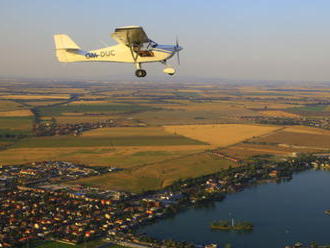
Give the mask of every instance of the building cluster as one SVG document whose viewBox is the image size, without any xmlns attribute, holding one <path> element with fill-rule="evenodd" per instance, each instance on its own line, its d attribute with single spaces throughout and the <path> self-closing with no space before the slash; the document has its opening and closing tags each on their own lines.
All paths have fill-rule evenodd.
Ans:
<svg viewBox="0 0 330 248">
<path fill-rule="evenodd" d="M 283 248 L 330 248 L 330 245 L 320 245 L 315 242 L 311 242 L 310 244 L 304 244 L 300 242 L 297 242 L 293 245 L 288 245 Z"/>
<path fill-rule="evenodd" d="M 64 188 L 57 184 L 53 185 L 22 187 L 0 192 L 0 247 L 9 247 L 21 245 L 38 238 L 50 238 L 67 242 L 78 243 L 106 236 L 114 242 L 131 242 L 156 247 L 198 247 L 188 243 L 179 243 L 175 241 L 153 239 L 144 235 L 133 232 L 140 226 L 175 213 L 190 206 L 214 200 L 222 200 L 228 192 L 236 192 L 255 184 L 272 180 L 276 181 L 290 178 L 294 172 L 305 170 L 321 164 L 329 164 L 330 156 L 321 156 L 315 157 L 299 157 L 280 162 L 258 161 L 252 165 L 236 167 L 207 176 L 179 181 L 168 187 L 159 191 L 147 192 L 137 195 L 120 192 L 104 191 L 79 185 Z"/>
<path fill-rule="evenodd" d="M 283 125 L 299 125 L 313 127 L 326 129 L 330 129 L 330 119 L 329 117 L 321 118 L 307 118 L 303 117 L 297 118 L 284 117 L 258 116 L 242 116 L 241 119 L 242 119 L 255 122 L 261 124 Z"/>
<path fill-rule="evenodd" d="M 47 183 L 54 183 L 64 181 L 74 180 L 82 177 L 86 177 L 98 175 L 118 170 L 120 169 L 103 167 L 102 168 L 96 167 L 89 167 L 79 164 L 69 162 L 61 161 L 43 161 L 34 163 L 15 166 L 3 165 L 5 166 L 0 166 L 0 190 L 11 188 L 16 185 L 34 185 Z"/>
<path fill-rule="evenodd" d="M 60 240 L 73 243 L 77 243 L 107 235 L 115 235 L 119 232 L 124 232 L 145 221 L 163 215 L 167 207 L 158 202 L 146 202 L 140 199 L 127 201 L 120 201 L 97 199 L 93 199 L 86 197 L 75 197 L 65 192 L 40 190 L 13 190 L 0 193 L 0 202 L 1 206 L 0 213 L 0 247 L 9 247 L 21 245 L 31 240 L 38 238 L 51 237 L 56 240 Z"/>
<path fill-rule="evenodd" d="M 116 126 L 113 120 L 109 120 L 96 122 L 72 123 L 67 123 L 61 124 L 57 123 L 55 119 L 53 119 L 49 122 L 42 122 L 34 126 L 34 131 L 37 137 L 38 136 L 44 136 L 65 135 L 72 135 L 77 136 L 86 131 L 99 128 L 112 127 Z"/>
</svg>

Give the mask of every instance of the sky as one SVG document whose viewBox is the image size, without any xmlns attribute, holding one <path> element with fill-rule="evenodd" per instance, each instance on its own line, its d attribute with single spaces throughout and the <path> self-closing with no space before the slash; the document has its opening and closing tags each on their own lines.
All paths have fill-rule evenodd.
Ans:
<svg viewBox="0 0 330 248">
<path fill-rule="evenodd" d="M 115 27 L 130 25 L 142 25 L 150 38 L 160 44 L 174 44 L 177 35 L 184 50 L 180 53 L 181 65 L 177 65 L 175 57 L 168 62 L 177 68 L 177 76 L 182 77 L 239 79 L 254 80 L 297 80 L 330 81 L 330 75 L 330 0 L 151 0 L 9 0 L 0 0 L 0 77 L 38 78 L 45 79 L 87 79 L 91 80 L 134 79 L 135 67 L 131 64 L 107 63 L 72 63 L 62 64 L 56 61 L 53 38 L 53 34 L 66 33 L 84 50 L 99 48 L 117 43 L 109 37 Z M 149 80 L 160 78 L 165 79 L 169 77 L 162 72 L 163 66 L 159 63 L 145 64 Z"/>
</svg>

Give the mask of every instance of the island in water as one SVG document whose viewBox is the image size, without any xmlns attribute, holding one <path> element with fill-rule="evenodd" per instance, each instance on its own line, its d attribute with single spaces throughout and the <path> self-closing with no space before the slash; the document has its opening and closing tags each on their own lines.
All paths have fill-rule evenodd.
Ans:
<svg viewBox="0 0 330 248">
<path fill-rule="evenodd" d="M 222 220 L 214 222 L 210 225 L 210 228 L 214 230 L 218 230 L 231 231 L 231 230 L 238 231 L 251 231 L 254 229 L 254 225 L 252 223 L 248 222 L 234 222 L 233 218 L 231 221 L 227 220 Z"/>
</svg>

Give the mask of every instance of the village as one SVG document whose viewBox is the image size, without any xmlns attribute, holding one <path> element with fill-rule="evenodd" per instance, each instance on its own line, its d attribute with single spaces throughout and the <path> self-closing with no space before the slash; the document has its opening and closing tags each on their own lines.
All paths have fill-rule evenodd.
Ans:
<svg viewBox="0 0 330 248">
<path fill-rule="evenodd" d="M 33 168 L 27 168 L 21 169 L 17 166 L 8 167 L 4 166 L 0 169 L 2 179 L 1 184 L 0 203 L 2 207 L 0 213 L 0 247 L 10 247 L 22 245 L 41 239 L 53 240 L 75 244 L 101 238 L 105 238 L 114 243 L 128 242 L 146 247 L 198 247 L 202 245 L 206 247 L 212 247 L 207 244 L 195 244 L 164 240 L 158 240 L 144 235 L 137 231 L 139 227 L 176 213 L 189 207 L 216 200 L 223 200 L 227 193 L 240 191 L 249 186 L 261 183 L 285 180 L 290 180 L 293 173 L 314 168 L 328 168 L 330 164 L 330 155 L 321 154 L 316 156 L 302 156 L 279 162 L 272 162 L 262 159 L 253 164 L 227 169 L 214 174 L 193 179 L 179 181 L 161 190 L 135 194 L 124 192 L 108 191 L 81 185 L 66 186 L 59 183 L 54 183 L 51 179 L 58 177 L 60 173 L 65 174 L 64 180 L 69 174 L 75 178 L 82 176 L 88 176 L 101 172 L 66 162 L 51 162 L 35 163 Z M 19 184 L 20 175 L 39 175 L 39 179 L 46 175 L 48 183 L 38 184 L 33 183 L 23 186 Z M 2 180 L 11 177 L 15 178 L 9 185 Z"/>
<path fill-rule="evenodd" d="M 41 162 L 35 162 L 31 164 L 26 164 L 14 166 L 10 165 L 4 165 L 0 166 L 0 191 L 11 189 L 18 186 L 26 186 L 47 184 L 56 183 L 66 181 L 74 180 L 83 177 L 88 177 L 118 171 L 122 169 L 110 167 L 90 167 L 83 165 L 70 162 L 62 161 L 43 161 Z"/>
<path fill-rule="evenodd" d="M 296 118 L 285 117 L 267 116 L 242 116 L 241 119 L 255 122 L 256 123 L 262 124 L 281 125 L 289 125 L 287 126 L 298 125 L 326 129 L 330 129 L 330 120 L 328 117 L 318 118 L 308 118 L 304 117 Z"/>
</svg>

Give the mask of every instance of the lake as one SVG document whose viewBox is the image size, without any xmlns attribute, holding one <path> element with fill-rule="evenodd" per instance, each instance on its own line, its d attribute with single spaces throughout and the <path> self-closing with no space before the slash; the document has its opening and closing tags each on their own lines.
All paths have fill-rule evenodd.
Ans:
<svg viewBox="0 0 330 248">
<path fill-rule="evenodd" d="M 198 244 L 215 243 L 222 245 L 229 243 L 235 248 L 278 248 L 286 245 L 293 244 L 298 241 L 308 244 L 314 240 L 321 244 L 330 244 L 330 215 L 326 215 L 324 211 L 330 208 L 330 171 L 310 170 L 293 175 L 293 180 L 287 182 L 262 184 L 237 193 L 227 195 L 224 201 L 215 203 L 201 208 L 190 208 L 182 212 L 171 218 L 164 219 L 156 223 L 141 228 L 140 231 L 144 232 L 150 236 L 161 239 L 174 239 L 180 241 L 190 241 Z M 251 233 L 244 233 L 216 231 L 209 229 L 209 224 L 214 221 L 224 219 L 232 219 L 239 221 L 248 221 L 253 223 L 255 227 Z"/>
</svg>

